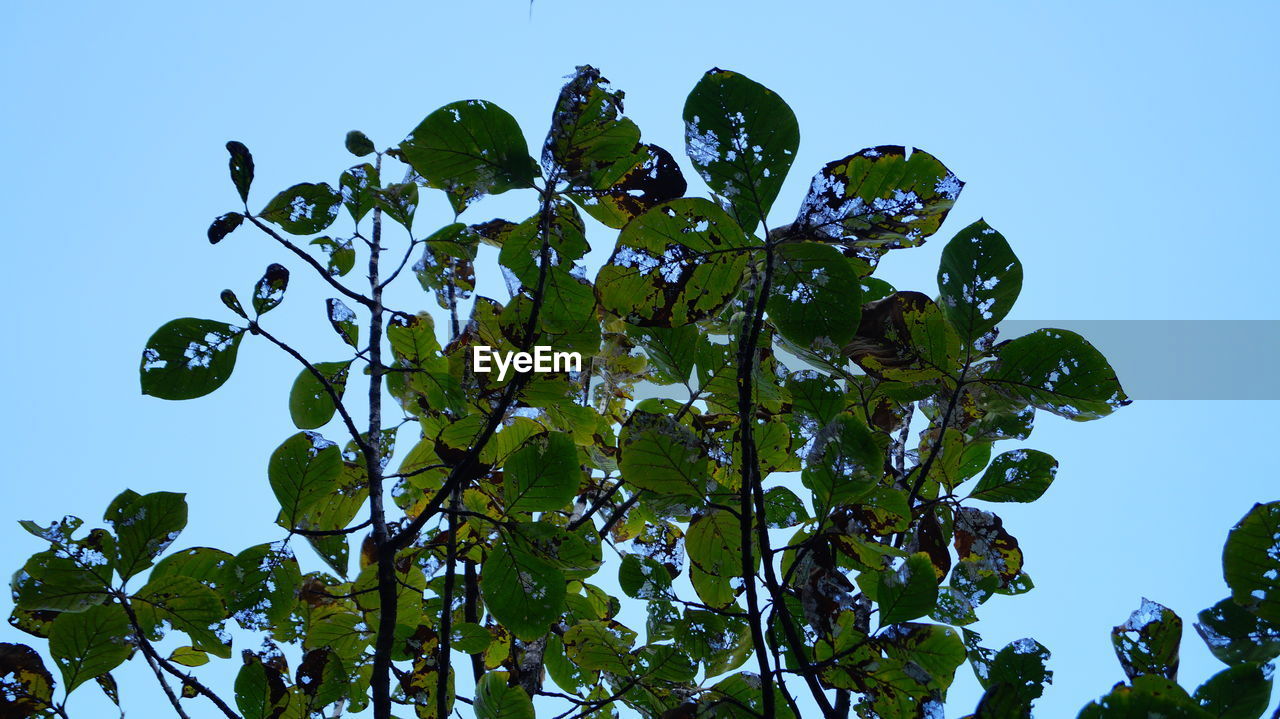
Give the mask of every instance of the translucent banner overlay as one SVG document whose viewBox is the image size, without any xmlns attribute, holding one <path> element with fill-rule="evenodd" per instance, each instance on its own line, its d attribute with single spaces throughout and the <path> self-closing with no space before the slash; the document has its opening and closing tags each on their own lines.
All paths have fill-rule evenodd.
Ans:
<svg viewBox="0 0 1280 719">
<path fill-rule="evenodd" d="M 999 324 L 999 341 L 1016 338 L 1040 328 L 1049 327 L 1073 331 L 1081 335 L 1101 351 L 1109 360 L 1129 398 L 1136 400 L 1280 400 L 1280 325 L 1280 320 L 1062 320 L 1058 321 L 1006 321 Z"/>
</svg>

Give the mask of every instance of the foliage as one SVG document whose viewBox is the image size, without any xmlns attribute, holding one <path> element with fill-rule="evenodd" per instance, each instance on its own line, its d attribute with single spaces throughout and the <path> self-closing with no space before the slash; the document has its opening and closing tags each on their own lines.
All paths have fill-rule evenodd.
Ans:
<svg viewBox="0 0 1280 719">
<path fill-rule="evenodd" d="M 816 703 L 825 716 L 934 717 L 961 665 L 969 662 L 986 690 L 974 717 L 1025 717 L 1051 677 L 1046 648 L 1027 638 L 995 651 L 968 629 L 993 594 L 1018 595 L 1033 588 L 1018 541 L 994 510 L 1003 502 L 1036 502 L 1054 482 L 1058 461 L 1034 448 L 994 452 L 997 442 L 1028 438 L 1038 409 L 1077 421 L 1099 419 L 1128 402 L 1106 359 L 1081 336 L 1052 328 L 1004 341 L 994 329 L 1018 297 L 1023 269 L 1005 237 L 981 220 L 958 231 L 944 249 L 936 296 L 893 288 L 873 275 L 884 253 L 919 245 L 941 228 L 964 184 L 932 154 L 899 146 L 870 147 L 820 167 L 791 223 L 769 222 L 800 141 L 797 120 L 780 96 L 735 72 L 713 69 L 696 84 L 685 105 L 686 154 L 713 196 L 690 197 L 679 165 L 623 115 L 623 97 L 592 67 L 579 67 L 557 99 L 540 159 L 532 158 L 517 120 L 488 101 L 446 104 L 385 151 L 354 130 L 345 146 L 363 160 L 330 183 L 297 183 L 250 211 L 254 161 L 244 144 L 229 142 L 231 179 L 245 207 L 216 218 L 207 235 L 214 244 L 252 225 L 333 290 L 326 317 L 350 352 L 311 361 L 268 328 L 266 315 L 288 297 L 289 269 L 271 264 L 245 303 L 223 290 L 232 321 L 183 318 L 162 326 L 146 344 L 139 373 L 144 394 L 183 400 L 211 393 L 231 377 L 241 341 L 267 341 L 301 363 L 286 400 L 297 431 L 283 440 L 265 468 L 282 527 L 280 540 L 235 553 L 201 546 L 168 553 L 188 517 L 183 494 L 123 492 L 105 512 L 106 527 L 82 532 L 79 518 L 23 526 L 50 545 L 15 574 L 13 626 L 48 641 L 61 684 L 27 646 L 0 644 L 5 716 L 66 716 L 66 695 L 92 680 L 118 700 L 112 669 L 141 655 L 181 716 L 185 702 L 206 701 L 228 718 L 337 716 L 343 711 L 440 717 L 469 708 L 478 717 L 533 717 L 535 697 L 575 719 L 627 710 L 649 717 L 789 717 Z M 1150 602 L 1112 634 L 1129 680 L 1081 714 L 1088 717 L 1185 716 L 1258 717 L 1270 695 L 1270 659 L 1280 653 L 1277 504 L 1256 507 L 1230 535 L 1223 563 L 1234 595 L 1201 614 L 1196 629 L 1229 667 L 1190 695 L 1175 685 L 1181 620 Z M 511 353 L 541 346 L 581 354 L 581 366 L 485 373 L 475 363 L 478 346 Z M 450 318 L 443 338 L 430 314 L 387 305 L 383 290 L 409 270 Z M 214 690 L 196 676 L 203 665 L 232 658 L 234 627 L 269 636 L 261 651 L 243 650 L 234 687 Z M 537 199 L 527 220 L 459 221 L 485 195 L 522 190 Z M 473 294 L 480 246 L 495 247 L 512 292 L 505 301 Z M 618 232 L 612 253 L 591 282 L 584 272 L 588 219 Z M 419 196 L 440 190 L 456 214 L 442 229 L 422 231 Z M 367 289 L 343 281 L 359 259 L 370 267 Z M 326 566 L 303 566 L 293 551 L 306 540 Z M 645 608 L 645 626 L 622 625 L 622 604 Z M 355 229 L 313 238 L 332 229 L 345 209 Z M 388 246 L 393 224 L 405 234 L 403 253 Z"/>
</svg>

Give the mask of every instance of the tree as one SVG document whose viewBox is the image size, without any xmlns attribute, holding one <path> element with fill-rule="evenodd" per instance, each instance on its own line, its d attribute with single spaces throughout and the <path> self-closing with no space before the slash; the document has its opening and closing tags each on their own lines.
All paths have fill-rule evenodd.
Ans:
<svg viewBox="0 0 1280 719">
<path fill-rule="evenodd" d="M 533 697 L 545 697 L 559 719 L 609 716 L 625 708 L 649 717 L 794 717 L 813 704 L 826 716 L 933 717 L 961 664 L 970 663 L 987 690 L 974 717 L 1026 717 L 1049 679 L 1047 649 L 1027 638 L 994 652 L 969 630 L 986 598 L 1031 590 L 1019 544 L 991 507 L 1038 500 L 1056 476 L 1057 460 L 1032 448 L 995 452 L 996 442 L 1028 438 L 1037 409 L 1080 422 L 1101 418 L 1128 402 L 1107 360 L 1080 335 L 1051 328 L 1003 341 L 994 329 L 1019 296 L 1022 267 L 1005 237 L 981 220 L 958 231 L 945 247 L 935 295 L 895 289 L 873 274 L 883 254 L 921 244 L 941 227 L 964 184 L 930 153 L 897 146 L 871 147 L 822 166 L 790 224 L 769 221 L 799 143 L 798 121 L 781 97 L 738 73 L 712 69 L 696 84 L 685 105 L 686 154 L 714 196 L 689 198 L 680 165 L 623 116 L 623 97 L 593 68 L 580 66 L 559 95 L 539 162 L 532 159 L 517 121 L 491 102 L 450 103 L 427 116 L 400 144 L 381 151 L 360 131 L 348 134 L 346 148 L 365 160 L 329 183 L 298 183 L 251 212 L 254 161 L 244 144 L 228 142 L 231 177 L 244 208 L 217 217 L 207 232 L 215 245 L 248 224 L 282 247 L 331 291 L 327 318 L 351 352 L 327 362 L 306 358 L 263 320 L 285 297 L 291 274 L 282 264 L 269 265 L 246 302 L 223 290 L 231 321 L 184 318 L 165 324 L 147 341 L 140 369 L 142 392 L 166 400 L 199 398 L 229 380 L 242 341 L 270 342 L 301 365 L 287 396 L 295 431 L 271 456 L 266 475 L 279 504 L 280 540 L 234 552 L 202 546 L 166 553 L 187 523 L 183 494 L 122 492 L 87 534 L 76 517 L 23 527 L 50 544 L 15 575 L 13 626 L 47 641 L 62 687 L 30 646 L 0 644 L 0 716 L 68 716 L 65 696 L 92 679 L 119 704 L 113 669 L 137 655 L 149 665 L 180 717 L 187 702 L 208 702 L 225 717 L 331 717 L 367 709 L 385 719 L 400 705 L 420 716 L 533 717 Z M 1270 696 L 1270 660 L 1280 652 L 1278 505 L 1258 505 L 1229 536 L 1223 564 L 1234 595 L 1201 615 L 1198 630 L 1229 667 L 1190 696 L 1175 685 L 1180 619 L 1151 602 L 1112 633 L 1130 681 L 1084 711 L 1083 717 L 1142 717 L 1150 706 L 1183 716 L 1260 716 Z M 197 678 L 202 664 L 231 657 L 234 627 L 269 636 L 263 651 L 244 651 L 231 693 Z M 529 189 L 538 201 L 527 220 L 457 221 L 478 198 Z M 411 272 L 449 320 L 443 341 L 431 314 L 388 306 L 383 291 Z M 474 294 L 479 246 L 495 247 L 512 295 L 504 302 Z M 585 214 L 617 235 L 614 251 L 591 283 L 580 262 L 588 249 Z M 420 191 L 445 192 L 455 221 L 426 235 L 414 228 Z M 618 621 L 623 601 L 646 609 L 644 628 Z M 303 567 L 292 548 L 305 540 L 325 566 Z M 355 229 L 322 237 L 346 210 Z M 367 286 L 347 280 L 359 259 L 367 268 Z M 657 386 L 662 396 L 636 399 L 637 388 Z"/>
</svg>

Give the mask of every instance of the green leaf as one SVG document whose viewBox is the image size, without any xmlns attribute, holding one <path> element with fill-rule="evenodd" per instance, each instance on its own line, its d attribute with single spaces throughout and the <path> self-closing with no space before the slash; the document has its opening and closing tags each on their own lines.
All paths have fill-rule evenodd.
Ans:
<svg viewBox="0 0 1280 719">
<path fill-rule="evenodd" d="M 484 652 L 492 641 L 492 636 L 487 629 L 477 624 L 469 622 L 462 622 L 453 625 L 451 645 L 455 650 L 470 654 L 478 654 Z"/>
<path fill-rule="evenodd" d="M 876 597 L 879 608 L 879 620 L 881 628 L 920 617 L 932 611 L 937 601 L 938 582 L 928 554 L 920 552 L 912 555 L 896 570 L 886 570 L 879 575 Z"/>
<path fill-rule="evenodd" d="M 104 555 L 99 566 L 88 566 L 78 561 L 57 555 L 53 549 L 33 555 L 13 577 L 12 588 L 16 607 L 26 611 L 44 610 L 64 612 L 81 612 L 106 600 L 110 577 L 110 558 Z"/>
<path fill-rule="evenodd" d="M 310 242 L 311 245 L 320 247 L 327 257 L 327 271 L 330 276 L 337 277 L 344 276 L 354 267 L 355 259 L 355 253 L 352 240 L 337 240 L 327 237 L 320 237 Z"/>
<path fill-rule="evenodd" d="M 942 310 L 967 346 L 990 330 L 1006 316 L 1018 297 L 1023 277 L 1021 264 L 1004 237 L 980 219 L 956 234 L 943 250 L 938 278 Z"/>
<path fill-rule="evenodd" d="M 562 432 L 549 432 L 542 436 L 533 438 L 509 458 L 504 466 L 504 493 L 507 513 L 558 510 L 568 504 L 576 494 L 582 474 L 576 447 L 571 436 Z"/>
<path fill-rule="evenodd" d="M 886 630 L 880 638 L 887 641 L 884 648 L 887 655 L 921 668 L 927 675 L 926 687 L 944 692 L 952 683 L 956 669 L 963 664 L 966 658 L 965 646 L 956 630 L 941 625 L 910 623 L 903 623 Z"/>
<path fill-rule="evenodd" d="M 254 163 L 248 148 L 243 144 L 237 141 L 230 141 L 226 143 L 226 148 L 230 154 L 229 167 L 231 178 L 242 200 L 247 203 L 247 198 L 254 176 Z"/>
<path fill-rule="evenodd" d="M 223 572 L 227 610 L 241 627 L 255 631 L 273 631 L 283 634 L 288 632 L 288 620 L 295 606 L 296 595 L 302 583 L 302 575 L 297 561 L 286 545 L 269 543 L 253 546 L 239 553 Z"/>
<path fill-rule="evenodd" d="M 678 626 L 680 634 L 676 637 L 695 659 L 703 663 L 706 677 L 714 677 L 742 666 L 752 655 L 750 627 L 746 621 L 734 616 L 727 616 L 704 610 L 690 609 L 685 614 L 685 621 Z"/>
<path fill-rule="evenodd" d="M 856 337 L 845 346 L 844 352 L 872 377 L 907 382 L 933 380 L 943 376 L 957 376 L 962 366 L 960 340 L 938 306 L 926 296 L 917 292 L 896 292 L 883 299 L 864 305 Z"/>
<path fill-rule="evenodd" d="M 995 353 L 998 362 L 984 375 L 984 380 L 1003 392 L 1037 407 L 1073 420 L 1084 421 L 1100 418 L 1129 403 L 1111 367 L 1103 355 L 1079 335 L 1069 331 L 1056 329 L 1041 329 L 998 346 Z"/>
<path fill-rule="evenodd" d="M 632 121 L 622 116 L 624 92 L 613 90 L 597 69 L 590 66 L 579 66 L 569 81 L 562 89 L 553 112 L 551 126 L 543 148 L 542 165 L 547 174 L 577 186 L 596 187 L 608 178 L 614 165 L 621 162 L 630 167 L 635 164 L 634 154 L 640 139 L 640 130 Z"/>
<path fill-rule="evenodd" d="M 618 582 L 620 587 L 628 597 L 643 599 L 653 599 L 671 596 L 672 576 L 662 564 L 651 557 L 637 554 L 625 554 L 619 568 Z"/>
<path fill-rule="evenodd" d="M 505 533 L 488 552 L 482 567 L 480 586 L 485 605 L 496 620 L 518 638 L 531 641 L 546 635 L 549 625 L 563 613 L 566 593 L 564 573 L 548 562 L 521 550 L 518 542 Z"/>
<path fill-rule="evenodd" d="M 810 519 L 809 515 L 800 498 L 791 490 L 782 486 L 777 486 L 765 491 L 765 517 L 767 525 L 770 529 L 781 529 L 795 526 Z"/>
<path fill-rule="evenodd" d="M 679 326 L 715 315 L 736 293 L 746 274 L 750 252 L 759 242 L 745 235 L 729 215 L 709 201 L 696 197 L 663 203 L 644 213 L 622 229 L 612 256 L 598 274 L 596 283 L 601 305 L 610 312 L 635 325 L 669 327 Z"/>
<path fill-rule="evenodd" d="M 290 702 L 291 696 L 278 670 L 266 665 L 259 657 L 251 652 L 247 652 L 234 684 L 235 701 L 244 719 L 276 719 L 281 716 Z"/>
<path fill-rule="evenodd" d="M 208 663 L 209 659 L 206 652 L 200 651 L 188 646 L 181 646 L 174 649 L 169 656 L 169 660 L 177 664 L 188 667 L 198 667 Z"/>
<path fill-rule="evenodd" d="M 705 493 L 709 470 L 709 459 L 699 440 L 691 430 L 667 415 L 637 411 L 632 413 L 619 436 L 619 466 L 624 481 L 636 488 L 664 495 L 686 499 L 691 502 L 700 502 Z"/>
<path fill-rule="evenodd" d="M 1176 682 L 1179 663 L 1179 649 L 1182 633 L 1182 621 L 1172 610 L 1144 598 L 1139 609 L 1134 611 L 1126 622 L 1113 628 L 1111 634 L 1113 647 L 1126 675 L 1131 679 L 1141 675 L 1157 675 Z"/>
<path fill-rule="evenodd" d="M 375 192 L 377 204 L 382 208 L 388 217 L 399 224 L 407 230 L 412 228 L 413 221 L 419 202 L 418 184 L 411 182 L 390 184 Z"/>
<path fill-rule="evenodd" d="M 345 147 L 349 152 L 357 157 L 362 157 L 375 152 L 375 146 L 371 140 L 362 132 L 358 130 L 353 130 L 348 132 L 345 138 Z"/>
<path fill-rule="evenodd" d="M 919 245 L 938 229 L 953 205 L 964 184 L 932 155 L 915 148 L 909 153 L 903 146 L 880 146 L 867 149 L 828 164 L 814 177 L 793 230 L 813 239 L 848 246 L 862 259 L 873 261 L 889 250 Z"/>
<path fill-rule="evenodd" d="M 0 696 L 5 697 L 5 704 L 0 706 L 5 712 L 6 719 L 28 717 L 53 716 L 50 712 L 53 704 L 54 679 L 45 667 L 39 654 L 32 648 L 22 644 L 0 643 Z"/>
<path fill-rule="evenodd" d="M 565 632 L 562 638 L 568 657 L 582 669 L 607 671 L 616 674 L 625 674 L 630 671 L 632 665 L 630 652 L 636 637 L 635 632 L 615 622 L 591 620 L 579 622 Z"/>
<path fill-rule="evenodd" d="M 220 294 L 220 299 L 226 307 L 242 318 L 248 319 L 245 311 L 238 298 L 232 290 L 228 289 L 224 289 Z"/>
<path fill-rule="evenodd" d="M 862 294 L 859 279 L 849 262 L 833 247 L 807 242 L 781 245 L 775 251 L 775 266 L 770 295 L 766 308 L 770 319 L 782 336 L 807 350 L 835 354 L 856 335 L 861 314 Z"/>
<path fill-rule="evenodd" d="M 971 498 L 994 502 L 1031 502 L 1040 498 L 1054 480 L 1059 463 L 1049 454 L 1035 450 L 1014 450 L 998 455 L 987 469 L 971 494 Z"/>
<path fill-rule="evenodd" d="M 326 299 L 326 307 L 329 320 L 335 331 L 347 345 L 358 349 L 359 337 L 359 327 L 356 314 L 339 299 L 335 298 Z"/>
<path fill-rule="evenodd" d="M 252 305 L 257 315 L 263 314 L 277 306 L 283 299 L 289 280 L 289 271 L 282 265 L 273 263 L 266 270 L 263 276 L 256 285 L 252 299 Z"/>
<path fill-rule="evenodd" d="M 713 192 L 727 199 L 733 215 L 745 232 L 751 233 L 766 216 L 782 185 L 794 159 L 800 138 L 797 120 L 791 108 L 774 92 L 738 73 L 717 68 L 707 72 L 690 93 L 683 110 L 687 154 L 698 172 Z"/>
<path fill-rule="evenodd" d="M 398 153 L 432 187 L 445 191 L 455 211 L 460 213 L 476 200 L 487 194 L 499 194 L 511 189 L 531 187 L 537 174 L 537 165 L 528 155 L 528 146 L 515 119 L 496 105 L 482 100 L 466 100 L 449 104 L 428 115 L 399 146 Z"/>
<path fill-rule="evenodd" d="M 1227 585 L 1231 588 L 1233 601 L 1269 622 L 1280 623 L 1280 501 L 1256 505 L 1235 525 L 1229 534 L 1223 550 L 1223 572 Z"/>
<path fill-rule="evenodd" d="M 633 164 L 622 162 L 615 163 L 606 174 L 593 179 L 597 186 L 572 186 L 566 190 L 566 195 L 599 222 L 611 228 L 620 229 L 655 206 L 684 196 L 687 189 L 687 183 L 676 161 L 668 151 L 654 144 L 640 143 L 636 147 L 632 156 Z"/>
<path fill-rule="evenodd" d="M 477 683 L 474 704 L 475 719 L 534 719 L 535 715 L 532 702 L 523 688 L 507 686 L 508 672 L 489 671 Z"/>
<path fill-rule="evenodd" d="M 125 661 L 133 651 L 129 638 L 132 630 L 124 610 L 119 604 L 113 603 L 95 606 L 81 613 L 63 613 L 53 622 L 49 637 L 49 650 L 61 672 L 67 695 L 85 682 L 107 673 Z"/>
<path fill-rule="evenodd" d="M 336 406 L 325 386 L 309 368 L 304 368 L 295 380 L 290 391 L 289 408 L 292 421 L 300 429 L 316 429 L 328 423 L 336 412 Z M 345 391 L 351 360 L 344 362 L 323 362 L 315 363 L 314 368 L 323 376 L 340 401 Z"/>
<path fill-rule="evenodd" d="M 994 513 L 963 506 L 956 511 L 954 523 L 954 540 L 956 552 L 964 569 L 957 567 L 958 572 L 973 572 L 968 578 L 979 583 L 993 591 L 1010 590 L 1015 587 L 1020 577 L 1023 564 L 1023 554 L 1016 539 L 1004 529 L 1002 520 Z M 953 572 L 953 587 L 957 573 Z"/>
<path fill-rule="evenodd" d="M 822 515 L 828 508 L 857 501 L 873 490 L 880 477 L 885 459 L 886 439 L 874 432 L 852 414 L 841 414 L 822 428 L 815 436 L 812 457 L 803 470 L 801 477 L 803 485 L 813 491 L 816 502 L 815 511 Z"/>
<path fill-rule="evenodd" d="M 1241 664 L 1221 671 L 1209 679 L 1195 691 L 1193 698 L 1212 716 L 1218 719 L 1259 719 L 1265 712 L 1270 702 L 1272 687 L 1272 667 L 1254 664 Z"/>
<path fill-rule="evenodd" d="M 366 163 L 351 167 L 341 174 L 339 184 L 339 191 L 342 202 L 355 222 L 359 223 L 376 204 L 375 195 L 381 185 L 378 171 L 374 165 Z"/>
<path fill-rule="evenodd" d="M 261 218 L 277 224 L 287 232 L 296 235 L 306 235 L 318 233 L 330 226 L 337 217 L 342 203 L 342 195 L 326 183 L 299 183 L 276 195 L 259 214 Z"/>
<path fill-rule="evenodd" d="M 107 509 L 103 519 L 113 526 L 117 538 L 115 567 L 121 578 L 126 580 L 150 566 L 156 557 L 169 547 L 187 523 L 188 511 L 184 493 L 157 492 L 143 495 L 127 491 L 116 497 Z"/>
<path fill-rule="evenodd" d="M 741 525 L 736 517 L 727 511 L 717 509 L 694 517 L 689 526 L 685 539 L 685 547 L 692 565 L 709 575 L 726 578 L 743 576 L 743 550 Z M 753 564 L 758 567 L 759 557 L 757 551 L 752 553 Z"/>
<path fill-rule="evenodd" d="M 697 326 L 691 324 L 672 328 L 653 327 L 645 328 L 627 327 L 628 335 L 639 341 L 647 356 L 649 362 L 648 369 L 651 378 L 661 384 L 687 383 L 691 376 L 695 363 L 697 347 L 702 333 Z"/>
<path fill-rule="evenodd" d="M 316 649 L 305 652 L 296 672 L 295 688 L 301 691 L 308 704 L 308 710 L 303 716 L 311 716 L 310 712 L 317 711 L 343 698 L 350 687 L 351 680 L 341 660 L 336 653 L 328 649 Z"/>
<path fill-rule="evenodd" d="M 1208 719 L 1212 716 L 1206 712 L 1178 685 L 1162 677 L 1148 675 L 1135 678 L 1130 687 L 1119 683 L 1111 693 L 1088 705 L 1079 715 L 1079 719 L 1150 719 L 1157 716 L 1163 719 Z"/>
<path fill-rule="evenodd" d="M 224 643 L 213 629 L 227 616 L 223 600 L 211 589 L 192 578 L 183 576 L 169 576 L 152 579 L 134 595 L 130 600 L 142 628 L 152 640 L 160 640 L 165 624 L 188 635 L 194 648 L 225 658 L 230 657 L 230 646 Z"/>
<path fill-rule="evenodd" d="M 324 439 L 314 432 L 299 432 L 288 439 L 273 452 L 268 468 L 268 476 L 271 487 L 282 508 L 281 520 L 286 529 L 293 529 L 304 513 L 336 488 L 342 469 L 341 453 L 337 445 Z"/>
<path fill-rule="evenodd" d="M 1019 639 L 1002 648 L 985 666 L 985 677 L 983 683 L 987 690 L 975 715 L 977 719 L 1003 719 L 1010 716 L 1029 716 L 1033 701 L 1042 695 L 1046 685 L 1052 682 L 1052 673 L 1046 667 L 1050 652 L 1033 639 Z M 997 706 L 1008 707 L 1006 714 L 996 710 Z"/>
<path fill-rule="evenodd" d="M 181 318 L 165 324 L 151 336 L 143 353 L 140 368 L 141 385 L 143 394 L 171 400 L 191 399 L 206 395 L 220 387 L 231 376 L 244 329 L 216 321 L 191 318 Z"/>
<path fill-rule="evenodd" d="M 1230 665 L 1249 663 L 1265 663 L 1280 655 L 1280 628 L 1245 609 L 1228 597 L 1200 613 L 1195 628 L 1216 658 Z"/>
<path fill-rule="evenodd" d="M 241 225 L 244 219 L 244 215 L 236 212 L 230 212 L 217 217 L 210 225 L 207 231 L 207 238 L 211 244 L 216 244 L 222 240 Z"/>
</svg>

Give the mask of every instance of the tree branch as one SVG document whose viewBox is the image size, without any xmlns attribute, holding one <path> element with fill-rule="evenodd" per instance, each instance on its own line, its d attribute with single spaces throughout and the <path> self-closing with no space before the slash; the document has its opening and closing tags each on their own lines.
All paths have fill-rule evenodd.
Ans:
<svg viewBox="0 0 1280 719">
<path fill-rule="evenodd" d="M 372 307 L 374 303 L 371 299 L 351 290 L 339 282 L 314 258 L 310 254 L 276 232 L 253 215 L 246 213 L 247 219 L 262 231 L 270 236 L 314 268 L 321 276 L 325 280 L 341 294 L 367 307 Z"/>
</svg>

